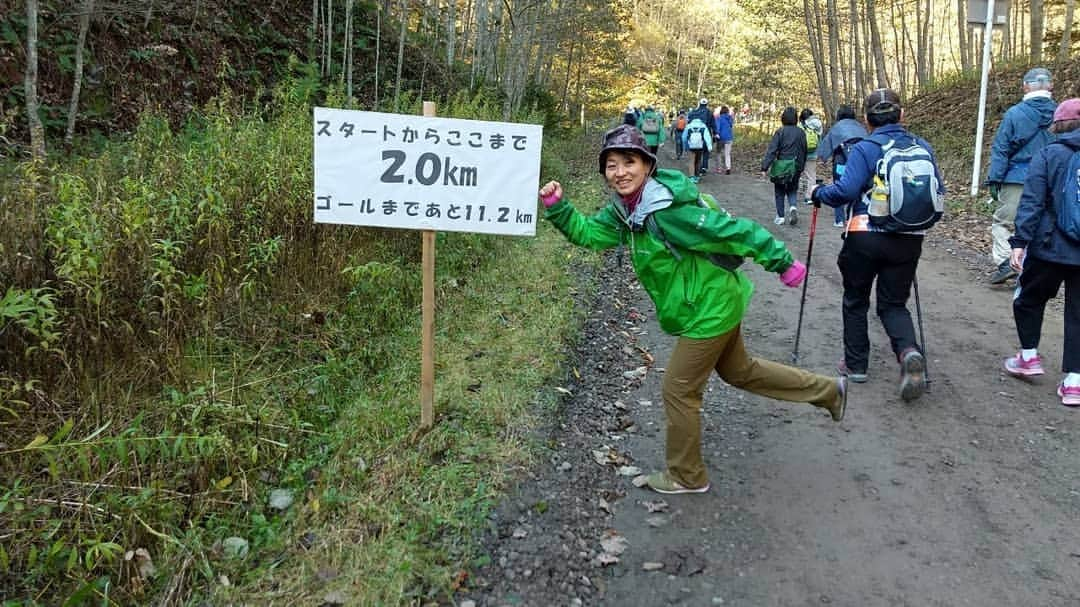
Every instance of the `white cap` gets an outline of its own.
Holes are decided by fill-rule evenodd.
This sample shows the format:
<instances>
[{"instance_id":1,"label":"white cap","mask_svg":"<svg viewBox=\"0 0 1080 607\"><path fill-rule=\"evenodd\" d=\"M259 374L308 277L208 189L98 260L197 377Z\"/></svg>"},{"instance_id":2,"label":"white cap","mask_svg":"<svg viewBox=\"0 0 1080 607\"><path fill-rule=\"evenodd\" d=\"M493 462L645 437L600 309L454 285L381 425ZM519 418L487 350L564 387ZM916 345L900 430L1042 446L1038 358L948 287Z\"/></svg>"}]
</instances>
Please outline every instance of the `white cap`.
<instances>
[{"instance_id":1,"label":"white cap","mask_svg":"<svg viewBox=\"0 0 1080 607\"><path fill-rule=\"evenodd\" d=\"M699 101L699 105L706 105L708 104L708 100L705 98L701 98Z\"/></svg>"}]
</instances>

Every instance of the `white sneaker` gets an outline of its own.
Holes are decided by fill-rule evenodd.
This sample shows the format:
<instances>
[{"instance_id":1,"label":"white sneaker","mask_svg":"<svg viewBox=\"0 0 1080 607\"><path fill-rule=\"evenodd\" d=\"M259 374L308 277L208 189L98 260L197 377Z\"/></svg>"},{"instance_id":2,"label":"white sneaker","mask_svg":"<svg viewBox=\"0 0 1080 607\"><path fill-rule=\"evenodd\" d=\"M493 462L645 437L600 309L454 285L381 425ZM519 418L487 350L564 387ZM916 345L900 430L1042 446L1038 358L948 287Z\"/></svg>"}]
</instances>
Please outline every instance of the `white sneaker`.
<instances>
[{"instance_id":1,"label":"white sneaker","mask_svg":"<svg viewBox=\"0 0 1080 607\"><path fill-rule=\"evenodd\" d=\"M840 221L836 222L834 222L833 226L836 228L842 228L845 226L844 222Z\"/></svg>"},{"instance_id":2,"label":"white sneaker","mask_svg":"<svg viewBox=\"0 0 1080 607\"><path fill-rule=\"evenodd\" d=\"M779 216L774 219L774 224L779 225L783 225L785 222L785 218Z\"/></svg>"},{"instance_id":3,"label":"white sneaker","mask_svg":"<svg viewBox=\"0 0 1080 607\"><path fill-rule=\"evenodd\" d=\"M786 219L788 224L793 226L797 224L798 220L798 210L796 206L791 206L788 210Z\"/></svg>"}]
</instances>

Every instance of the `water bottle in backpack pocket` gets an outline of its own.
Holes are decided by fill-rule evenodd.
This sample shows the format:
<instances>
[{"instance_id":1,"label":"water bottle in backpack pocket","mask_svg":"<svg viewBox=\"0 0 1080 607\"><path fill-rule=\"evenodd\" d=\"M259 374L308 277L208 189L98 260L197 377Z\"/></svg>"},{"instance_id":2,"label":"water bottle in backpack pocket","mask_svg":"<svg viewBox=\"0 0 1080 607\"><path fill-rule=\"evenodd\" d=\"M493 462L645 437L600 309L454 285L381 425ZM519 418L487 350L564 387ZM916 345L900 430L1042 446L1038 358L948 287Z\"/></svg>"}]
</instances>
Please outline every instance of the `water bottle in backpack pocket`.
<instances>
[{"instance_id":1,"label":"water bottle in backpack pocket","mask_svg":"<svg viewBox=\"0 0 1080 607\"><path fill-rule=\"evenodd\" d=\"M887 232L913 232L925 230L933 226L943 215L944 203L933 158L929 151L912 137L902 146L896 140L872 137L868 138L882 147L883 155L877 164L872 187L863 197L867 204L870 224Z\"/></svg>"}]
</instances>

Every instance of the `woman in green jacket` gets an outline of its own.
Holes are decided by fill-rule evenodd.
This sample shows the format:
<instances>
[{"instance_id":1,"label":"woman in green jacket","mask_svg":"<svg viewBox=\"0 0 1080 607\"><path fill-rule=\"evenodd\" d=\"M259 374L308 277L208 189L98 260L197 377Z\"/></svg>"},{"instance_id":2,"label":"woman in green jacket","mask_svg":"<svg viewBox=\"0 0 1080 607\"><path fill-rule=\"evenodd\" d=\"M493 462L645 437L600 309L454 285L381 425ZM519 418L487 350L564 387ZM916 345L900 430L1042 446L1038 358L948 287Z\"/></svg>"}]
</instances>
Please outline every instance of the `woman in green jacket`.
<instances>
[{"instance_id":1,"label":"woman in green jacket","mask_svg":"<svg viewBox=\"0 0 1080 607\"><path fill-rule=\"evenodd\" d=\"M623 124L605 134L598 167L614 194L610 203L591 217L581 214L563 195L562 185L555 181L545 184L538 193L547 210L545 216L574 244L598 250L629 244L634 271L656 306L658 322L664 331L678 337L664 376L663 395L667 417L666 470L648 475L648 486L661 493L703 493L710 488L701 452L701 407L705 385L713 369L730 385L776 399L809 403L828 410L835 422L843 418L846 405L846 379L818 375L747 354L741 334L741 321L753 291L753 284L736 266L746 257L779 275L786 286L797 287L806 276L806 266L793 258L784 245L758 224L700 204L697 186L679 171L657 170L656 161L639 131Z\"/></svg>"}]
</instances>

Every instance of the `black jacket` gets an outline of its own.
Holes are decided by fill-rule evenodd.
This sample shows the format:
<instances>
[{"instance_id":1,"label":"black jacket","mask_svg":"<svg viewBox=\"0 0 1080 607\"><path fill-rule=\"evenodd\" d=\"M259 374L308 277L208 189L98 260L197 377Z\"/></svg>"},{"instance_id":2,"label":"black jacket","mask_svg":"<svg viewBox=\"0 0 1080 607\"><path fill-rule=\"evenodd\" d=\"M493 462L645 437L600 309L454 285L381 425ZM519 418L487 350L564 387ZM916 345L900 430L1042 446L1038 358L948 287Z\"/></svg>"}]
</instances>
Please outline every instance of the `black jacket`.
<instances>
[{"instance_id":1,"label":"black jacket","mask_svg":"<svg viewBox=\"0 0 1080 607\"><path fill-rule=\"evenodd\" d=\"M778 158L796 158L796 175L801 174L804 170L807 157L807 146L805 132L796 125L785 125L774 133L761 166L763 172L767 171L774 160Z\"/></svg>"}]
</instances>

